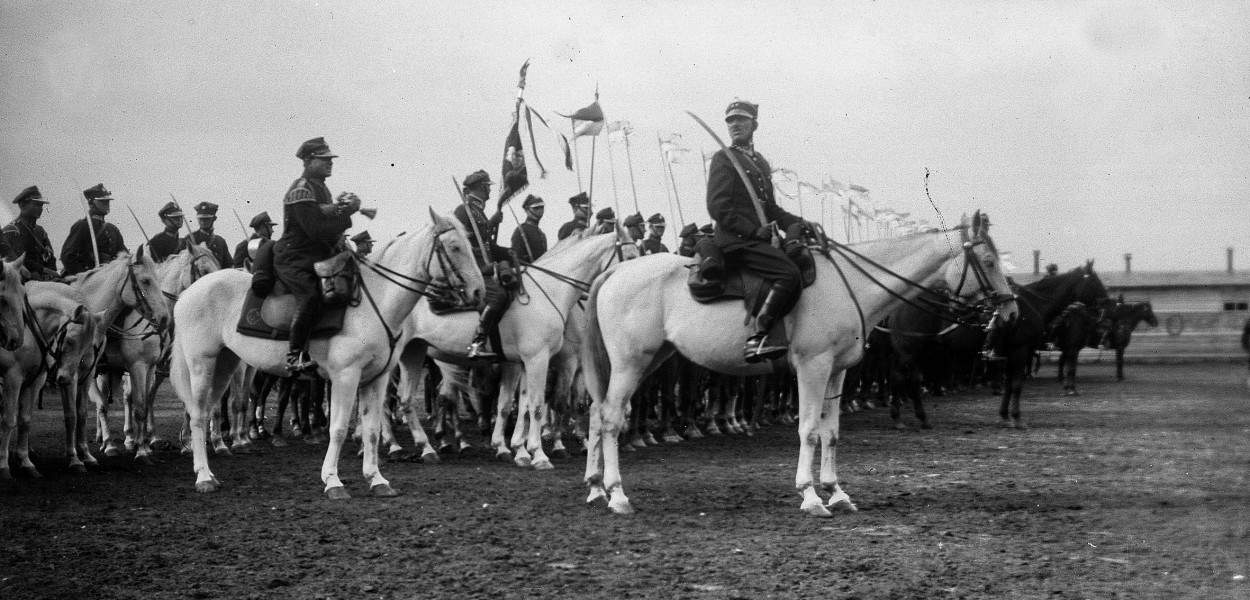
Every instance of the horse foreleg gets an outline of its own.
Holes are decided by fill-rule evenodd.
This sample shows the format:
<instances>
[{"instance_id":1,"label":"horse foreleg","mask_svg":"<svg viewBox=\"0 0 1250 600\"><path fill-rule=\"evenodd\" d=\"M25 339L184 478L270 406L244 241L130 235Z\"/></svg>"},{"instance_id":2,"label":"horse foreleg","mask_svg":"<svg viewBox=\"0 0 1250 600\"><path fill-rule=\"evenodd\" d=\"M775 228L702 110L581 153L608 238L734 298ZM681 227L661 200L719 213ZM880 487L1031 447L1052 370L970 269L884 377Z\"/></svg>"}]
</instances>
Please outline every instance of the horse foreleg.
<instances>
[{"instance_id":1,"label":"horse foreleg","mask_svg":"<svg viewBox=\"0 0 1250 600\"><path fill-rule=\"evenodd\" d=\"M405 357L401 357L400 366L400 379L398 385L400 400L416 450L421 456L420 461L426 463L436 463L440 460L424 429L421 413L426 412L426 396L424 355L414 360L409 360Z\"/></svg>"},{"instance_id":2,"label":"horse foreleg","mask_svg":"<svg viewBox=\"0 0 1250 600\"><path fill-rule=\"evenodd\" d=\"M1124 375L1123 371L1125 348L1117 345L1115 348L1116 364L1116 375L1117 381L1124 381Z\"/></svg>"},{"instance_id":3,"label":"horse foreleg","mask_svg":"<svg viewBox=\"0 0 1250 600\"><path fill-rule=\"evenodd\" d=\"M544 420L542 412L547 409L546 394L547 375L550 356L545 352L541 352L525 362L526 389L524 395L527 396L525 413L527 417L526 447L533 457L533 467L538 470L552 470L554 467L542 447L541 427ZM518 412L518 428L521 422L520 412Z\"/></svg>"},{"instance_id":4,"label":"horse foreleg","mask_svg":"<svg viewBox=\"0 0 1250 600\"><path fill-rule=\"evenodd\" d=\"M14 479L10 470L9 455L12 439L17 426L23 374L16 364L7 362L14 359L11 354L6 353L3 375L0 377L3 381L3 388L0 392L0 480L9 480Z\"/></svg>"},{"instance_id":5,"label":"horse foreleg","mask_svg":"<svg viewBox=\"0 0 1250 600\"><path fill-rule=\"evenodd\" d=\"M219 490L222 484L209 469L207 448L209 427L218 392L215 388L214 369L217 361L215 356L205 356L185 357L181 345L176 343L172 356L170 380L178 394L184 401L191 433L191 449L193 456L193 468L197 478L195 485L197 492L211 492Z\"/></svg>"},{"instance_id":6,"label":"horse foreleg","mask_svg":"<svg viewBox=\"0 0 1250 600\"><path fill-rule=\"evenodd\" d=\"M255 372L252 368L241 365L231 373L230 384L230 411L232 450L239 453L247 454L252 452L252 441L249 435L250 415L250 388L251 379Z\"/></svg>"},{"instance_id":7,"label":"horse foreleg","mask_svg":"<svg viewBox=\"0 0 1250 600\"><path fill-rule=\"evenodd\" d=\"M100 380L103 379L108 385L109 375L98 376L93 373L88 376L87 391L89 397L95 406L95 413L97 425L96 441L100 444L98 449L108 456L117 456L120 452L116 443L112 438L112 434L108 424L108 410L109 398L105 397L104 393L100 386ZM111 385L109 389L111 394Z\"/></svg>"},{"instance_id":8,"label":"horse foreleg","mask_svg":"<svg viewBox=\"0 0 1250 600\"><path fill-rule=\"evenodd\" d=\"M491 444L494 449L496 459L502 462L515 461L516 466L527 467L533 463L520 442L520 431L525 427L523 407L516 399L516 393L520 384L520 370L515 368L505 368L501 376L498 394L495 405L495 417L492 429ZM512 438L508 439L506 430L509 419L514 413L516 417ZM515 458L512 451L513 447L517 449ZM527 399L522 392L522 400Z\"/></svg>"},{"instance_id":9,"label":"horse foreleg","mask_svg":"<svg viewBox=\"0 0 1250 600\"><path fill-rule=\"evenodd\" d=\"M141 359L131 364L129 368L131 382L130 399L129 403L131 416L127 425L133 427L132 433L134 437L128 436L127 440L134 439L135 462L141 465L151 465L151 445L149 425L152 407L152 400L148 395L149 366Z\"/></svg>"},{"instance_id":10,"label":"horse foreleg","mask_svg":"<svg viewBox=\"0 0 1250 600\"><path fill-rule=\"evenodd\" d=\"M19 395L18 402L17 440L16 457L19 461L20 472L25 476L31 478L38 478L42 477L29 457L29 443L31 424L35 403L36 390L41 389L46 379L46 375L41 375L32 385L24 386Z\"/></svg>"},{"instance_id":11,"label":"horse foreleg","mask_svg":"<svg viewBox=\"0 0 1250 600\"><path fill-rule=\"evenodd\" d=\"M358 396L360 425L364 453L362 472L372 494L378 497L394 497L398 494L380 472L379 452L381 428L383 417L383 408L388 378L383 374L376 377L366 385L358 388L358 382L348 382L354 385L335 382L332 389L331 408L332 412L340 397L334 394L341 388L347 390L350 396Z\"/></svg>"}]
</instances>

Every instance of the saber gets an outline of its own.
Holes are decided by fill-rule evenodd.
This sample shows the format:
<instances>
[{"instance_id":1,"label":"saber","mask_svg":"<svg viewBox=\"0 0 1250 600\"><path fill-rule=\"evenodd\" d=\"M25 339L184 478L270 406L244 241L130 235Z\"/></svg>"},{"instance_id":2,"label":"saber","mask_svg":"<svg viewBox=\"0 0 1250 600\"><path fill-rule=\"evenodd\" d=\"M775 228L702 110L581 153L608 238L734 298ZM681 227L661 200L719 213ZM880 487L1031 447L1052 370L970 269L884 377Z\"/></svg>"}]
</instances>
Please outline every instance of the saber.
<instances>
[{"instance_id":1,"label":"saber","mask_svg":"<svg viewBox=\"0 0 1250 600\"><path fill-rule=\"evenodd\" d=\"M686 111L717 143L726 155L742 180L751 198L754 207L761 224L764 225L768 223L760 200L744 169L738 159L729 149L715 132L699 117L690 111Z\"/></svg>"},{"instance_id":2,"label":"saber","mask_svg":"<svg viewBox=\"0 0 1250 600\"><path fill-rule=\"evenodd\" d=\"M150 245L150 237L146 233L140 221L135 213L129 204L127 202L126 206L128 210L134 219L142 234L149 245Z\"/></svg>"},{"instance_id":3,"label":"saber","mask_svg":"<svg viewBox=\"0 0 1250 600\"><path fill-rule=\"evenodd\" d=\"M250 237L245 226L244 225L236 209L232 208L232 211L236 217L237 221L240 226L244 236L246 240L246 238Z\"/></svg>"},{"instance_id":4,"label":"saber","mask_svg":"<svg viewBox=\"0 0 1250 600\"><path fill-rule=\"evenodd\" d=\"M90 203L84 195L83 197L87 207L87 223L91 239L91 242L93 253L92 257L96 268L100 267L98 244L96 237L96 232L92 221L92 217L90 207Z\"/></svg>"}]
</instances>

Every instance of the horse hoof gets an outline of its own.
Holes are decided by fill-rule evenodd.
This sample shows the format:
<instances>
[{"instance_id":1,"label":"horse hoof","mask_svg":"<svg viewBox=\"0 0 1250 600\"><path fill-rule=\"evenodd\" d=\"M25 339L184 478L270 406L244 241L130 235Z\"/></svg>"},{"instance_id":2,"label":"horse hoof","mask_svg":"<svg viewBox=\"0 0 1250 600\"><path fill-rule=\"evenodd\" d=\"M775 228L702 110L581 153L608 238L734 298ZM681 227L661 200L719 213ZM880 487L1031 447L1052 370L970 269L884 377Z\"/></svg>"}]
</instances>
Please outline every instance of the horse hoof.
<instances>
[{"instance_id":1,"label":"horse hoof","mask_svg":"<svg viewBox=\"0 0 1250 600\"><path fill-rule=\"evenodd\" d=\"M235 453L239 454L248 455L253 454L253 448L252 444L248 443L249 444L235 445L232 450Z\"/></svg>"},{"instance_id":2,"label":"horse hoof","mask_svg":"<svg viewBox=\"0 0 1250 600\"><path fill-rule=\"evenodd\" d=\"M665 443L678 443L683 441L682 437L676 434L668 435L662 438Z\"/></svg>"},{"instance_id":3,"label":"horse hoof","mask_svg":"<svg viewBox=\"0 0 1250 600\"><path fill-rule=\"evenodd\" d=\"M198 482L195 485L197 493L210 493L218 491L220 484L217 480L213 479L213 480Z\"/></svg>"},{"instance_id":4,"label":"horse hoof","mask_svg":"<svg viewBox=\"0 0 1250 600\"><path fill-rule=\"evenodd\" d=\"M832 513L822 504L817 501L810 503L805 503L801 508L802 511L811 516L821 518L827 518L832 517Z\"/></svg>"},{"instance_id":5,"label":"horse hoof","mask_svg":"<svg viewBox=\"0 0 1250 600\"><path fill-rule=\"evenodd\" d=\"M19 475L24 478L32 479L36 479L43 478L41 474L36 468L32 467L23 466L19 468Z\"/></svg>"},{"instance_id":6,"label":"horse hoof","mask_svg":"<svg viewBox=\"0 0 1250 600\"><path fill-rule=\"evenodd\" d=\"M518 456L513 461L518 467L527 468L532 466L531 458L523 456Z\"/></svg>"},{"instance_id":7,"label":"horse hoof","mask_svg":"<svg viewBox=\"0 0 1250 600\"><path fill-rule=\"evenodd\" d=\"M554 470L553 464L548 460L540 460L533 463L533 469L540 471L545 471Z\"/></svg>"},{"instance_id":8,"label":"horse hoof","mask_svg":"<svg viewBox=\"0 0 1250 600\"><path fill-rule=\"evenodd\" d=\"M151 456L144 454L146 455L136 455L134 462L139 465L144 466L152 466L153 462L150 457Z\"/></svg>"},{"instance_id":9,"label":"horse hoof","mask_svg":"<svg viewBox=\"0 0 1250 600\"><path fill-rule=\"evenodd\" d=\"M560 448L552 450L551 456L557 459L563 460L567 459L571 456L566 449Z\"/></svg>"},{"instance_id":10,"label":"horse hoof","mask_svg":"<svg viewBox=\"0 0 1250 600\"><path fill-rule=\"evenodd\" d=\"M513 458L511 452L507 450L498 450L495 456L495 459L500 462L512 462Z\"/></svg>"},{"instance_id":11,"label":"horse hoof","mask_svg":"<svg viewBox=\"0 0 1250 600\"><path fill-rule=\"evenodd\" d=\"M345 500L351 497L342 485L338 486L326 488L325 493L328 499L333 500Z\"/></svg>"},{"instance_id":12,"label":"horse hoof","mask_svg":"<svg viewBox=\"0 0 1250 600\"><path fill-rule=\"evenodd\" d=\"M587 505L592 505L598 501L607 499L607 495L604 489L600 486L592 486L586 501Z\"/></svg>"},{"instance_id":13,"label":"horse hoof","mask_svg":"<svg viewBox=\"0 0 1250 600\"><path fill-rule=\"evenodd\" d=\"M103 454L110 457L115 457L120 455L120 452L117 447L113 445L109 445L104 449Z\"/></svg>"},{"instance_id":14,"label":"horse hoof","mask_svg":"<svg viewBox=\"0 0 1250 600\"><path fill-rule=\"evenodd\" d=\"M628 445L636 449L646 449L648 445L642 438L638 437L631 440Z\"/></svg>"},{"instance_id":15,"label":"horse hoof","mask_svg":"<svg viewBox=\"0 0 1250 600\"><path fill-rule=\"evenodd\" d=\"M441 458L436 452L430 451L420 456L420 462L427 464L437 464L441 463Z\"/></svg>"},{"instance_id":16,"label":"horse hoof","mask_svg":"<svg viewBox=\"0 0 1250 600\"><path fill-rule=\"evenodd\" d=\"M278 437L273 437L270 442L271 446L276 447L284 447L288 446L288 442L284 438Z\"/></svg>"},{"instance_id":17,"label":"horse hoof","mask_svg":"<svg viewBox=\"0 0 1250 600\"><path fill-rule=\"evenodd\" d=\"M388 452L387 457L388 462L406 462L411 458L407 453L402 450L396 450L394 451Z\"/></svg>"},{"instance_id":18,"label":"horse hoof","mask_svg":"<svg viewBox=\"0 0 1250 600\"><path fill-rule=\"evenodd\" d=\"M219 456L229 456L232 454L229 448L224 446L222 446L214 449L215 454Z\"/></svg>"},{"instance_id":19,"label":"horse hoof","mask_svg":"<svg viewBox=\"0 0 1250 600\"><path fill-rule=\"evenodd\" d=\"M385 497L383 498L395 497L400 494L392 488L389 484L379 484L371 487L371 493L376 497ZM341 487L336 489L342 489Z\"/></svg>"},{"instance_id":20,"label":"horse hoof","mask_svg":"<svg viewBox=\"0 0 1250 600\"><path fill-rule=\"evenodd\" d=\"M87 474L87 467L83 464L79 463L70 466L71 473L78 474Z\"/></svg>"},{"instance_id":21,"label":"horse hoof","mask_svg":"<svg viewBox=\"0 0 1250 600\"><path fill-rule=\"evenodd\" d=\"M456 447L450 444L446 444L439 447L438 453L443 454L450 455L456 453Z\"/></svg>"},{"instance_id":22,"label":"horse hoof","mask_svg":"<svg viewBox=\"0 0 1250 600\"><path fill-rule=\"evenodd\" d=\"M857 508L851 501L848 495L845 492L839 491L834 493L826 504L826 507L831 510L836 510L850 512L857 512Z\"/></svg>"},{"instance_id":23,"label":"horse hoof","mask_svg":"<svg viewBox=\"0 0 1250 600\"><path fill-rule=\"evenodd\" d=\"M628 499L624 499L620 500L614 500L609 502L608 507L614 514L623 515L631 515L635 513L635 511Z\"/></svg>"}]
</instances>

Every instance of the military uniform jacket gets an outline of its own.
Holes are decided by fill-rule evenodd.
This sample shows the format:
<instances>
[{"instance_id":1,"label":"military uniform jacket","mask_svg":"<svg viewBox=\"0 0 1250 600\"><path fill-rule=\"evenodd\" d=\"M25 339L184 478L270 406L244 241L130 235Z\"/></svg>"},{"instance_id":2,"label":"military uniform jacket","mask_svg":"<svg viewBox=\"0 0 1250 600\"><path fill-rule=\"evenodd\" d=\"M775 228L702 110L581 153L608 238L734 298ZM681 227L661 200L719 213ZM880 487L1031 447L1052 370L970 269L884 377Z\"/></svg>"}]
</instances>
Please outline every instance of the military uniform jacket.
<instances>
[{"instance_id":1,"label":"military uniform jacket","mask_svg":"<svg viewBox=\"0 0 1250 600\"><path fill-rule=\"evenodd\" d=\"M652 237L648 237L639 243L643 255L646 255L662 253L668 253L669 251L659 238Z\"/></svg>"},{"instance_id":2,"label":"military uniform jacket","mask_svg":"<svg viewBox=\"0 0 1250 600\"><path fill-rule=\"evenodd\" d=\"M232 259L233 267L241 267L248 271L252 271L251 266L252 260L248 252L248 245L250 241L262 238L259 234L253 233L251 236L237 244Z\"/></svg>"},{"instance_id":3,"label":"military uniform jacket","mask_svg":"<svg viewBox=\"0 0 1250 600\"><path fill-rule=\"evenodd\" d=\"M492 218L487 218L484 212L470 201L462 204L455 209L454 215L461 223L465 229L469 241L473 249L474 255L480 266L484 266L487 262L495 262L508 259L507 251L495 243L498 225L502 222L502 213L496 213ZM476 237L478 231L485 238L487 249L490 254L489 260L483 260L481 246ZM476 232L469 220L470 209L477 228Z\"/></svg>"},{"instance_id":4,"label":"military uniform jacket","mask_svg":"<svg viewBox=\"0 0 1250 600\"><path fill-rule=\"evenodd\" d=\"M312 277L312 265L333 255L335 245L339 242L344 232L352 226L350 215L327 214L321 209L334 203L324 180L307 177L301 177L292 184L284 199L284 212L283 233L275 248L274 265L280 276L286 279L291 268L306 270Z\"/></svg>"},{"instance_id":5,"label":"military uniform jacket","mask_svg":"<svg viewBox=\"0 0 1250 600\"><path fill-rule=\"evenodd\" d=\"M562 225L558 231L558 241L571 236L587 228L588 226L588 220L575 219Z\"/></svg>"},{"instance_id":6,"label":"military uniform jacket","mask_svg":"<svg viewBox=\"0 0 1250 600\"><path fill-rule=\"evenodd\" d=\"M2 233L3 239L8 248L5 252L5 257L12 260L25 253L24 267L38 280L57 275L56 260L51 243L44 229L36 223L28 222L20 217L3 228Z\"/></svg>"},{"instance_id":7,"label":"military uniform jacket","mask_svg":"<svg viewBox=\"0 0 1250 600\"><path fill-rule=\"evenodd\" d=\"M527 221L522 223L512 234L511 248L524 262L533 262L547 252L547 238L545 234L536 224L532 224ZM533 257L528 253L533 250Z\"/></svg>"},{"instance_id":8,"label":"military uniform jacket","mask_svg":"<svg viewBox=\"0 0 1250 600\"><path fill-rule=\"evenodd\" d=\"M152 259L157 262L163 262L181 251L183 247L183 239L178 236L176 232L172 233L163 230L157 234L149 241L148 246Z\"/></svg>"},{"instance_id":9,"label":"military uniform jacket","mask_svg":"<svg viewBox=\"0 0 1250 600\"><path fill-rule=\"evenodd\" d=\"M232 268L233 264L228 245L222 237L202 230L191 232L190 237L190 243L199 244L204 244L217 260L222 269Z\"/></svg>"},{"instance_id":10,"label":"military uniform jacket","mask_svg":"<svg viewBox=\"0 0 1250 600\"><path fill-rule=\"evenodd\" d=\"M72 227L63 245L61 256L66 276L79 273L96 267L91 253L93 252L90 231L85 218L76 222ZM100 265L111 261L122 252L128 252L120 232L115 225L108 223L98 216L92 215L91 217L99 253L98 257Z\"/></svg>"},{"instance_id":11,"label":"military uniform jacket","mask_svg":"<svg viewBox=\"0 0 1250 600\"><path fill-rule=\"evenodd\" d=\"M722 149L713 155L709 169L707 191L707 209L716 224L714 242L723 249L732 250L749 243L752 233L761 227L757 213L745 184L737 172L726 153L734 152L752 184L761 203L766 219L777 222L782 231L803 220L784 210L776 203L771 178L771 167L761 154L735 146L729 149Z\"/></svg>"}]
</instances>

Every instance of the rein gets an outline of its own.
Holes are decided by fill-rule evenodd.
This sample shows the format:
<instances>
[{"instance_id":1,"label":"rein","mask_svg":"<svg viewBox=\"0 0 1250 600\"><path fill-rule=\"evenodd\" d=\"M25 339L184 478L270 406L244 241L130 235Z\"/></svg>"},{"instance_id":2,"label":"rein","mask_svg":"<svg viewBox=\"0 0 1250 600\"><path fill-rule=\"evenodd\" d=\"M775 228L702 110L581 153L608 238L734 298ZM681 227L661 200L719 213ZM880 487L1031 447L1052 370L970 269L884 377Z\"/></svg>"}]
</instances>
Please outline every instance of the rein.
<instances>
[{"instance_id":1,"label":"rein","mask_svg":"<svg viewBox=\"0 0 1250 600\"><path fill-rule=\"evenodd\" d=\"M82 323L82 321L75 321L71 316L59 325L50 342L39 325L37 316L28 299L24 298L24 320L28 329L33 335L40 352L40 366L33 375L28 379L27 383L45 372L53 372L58 369L64 352L64 344L68 331L69 325L73 323ZM51 365L47 362L51 357Z\"/></svg>"},{"instance_id":2,"label":"rein","mask_svg":"<svg viewBox=\"0 0 1250 600\"><path fill-rule=\"evenodd\" d=\"M534 276L528 272L531 268L548 275L560 282L568 285L579 291L583 299L587 296L593 283L577 279L547 268L538 266L532 263L527 263L521 273L531 278L530 279L556 311L563 323L567 323L568 318ZM637 243L633 241L623 242L618 239L614 243L613 254L599 271L601 273L609 268L614 260L625 262L623 247L633 245L637 250Z\"/></svg>"}]
</instances>

